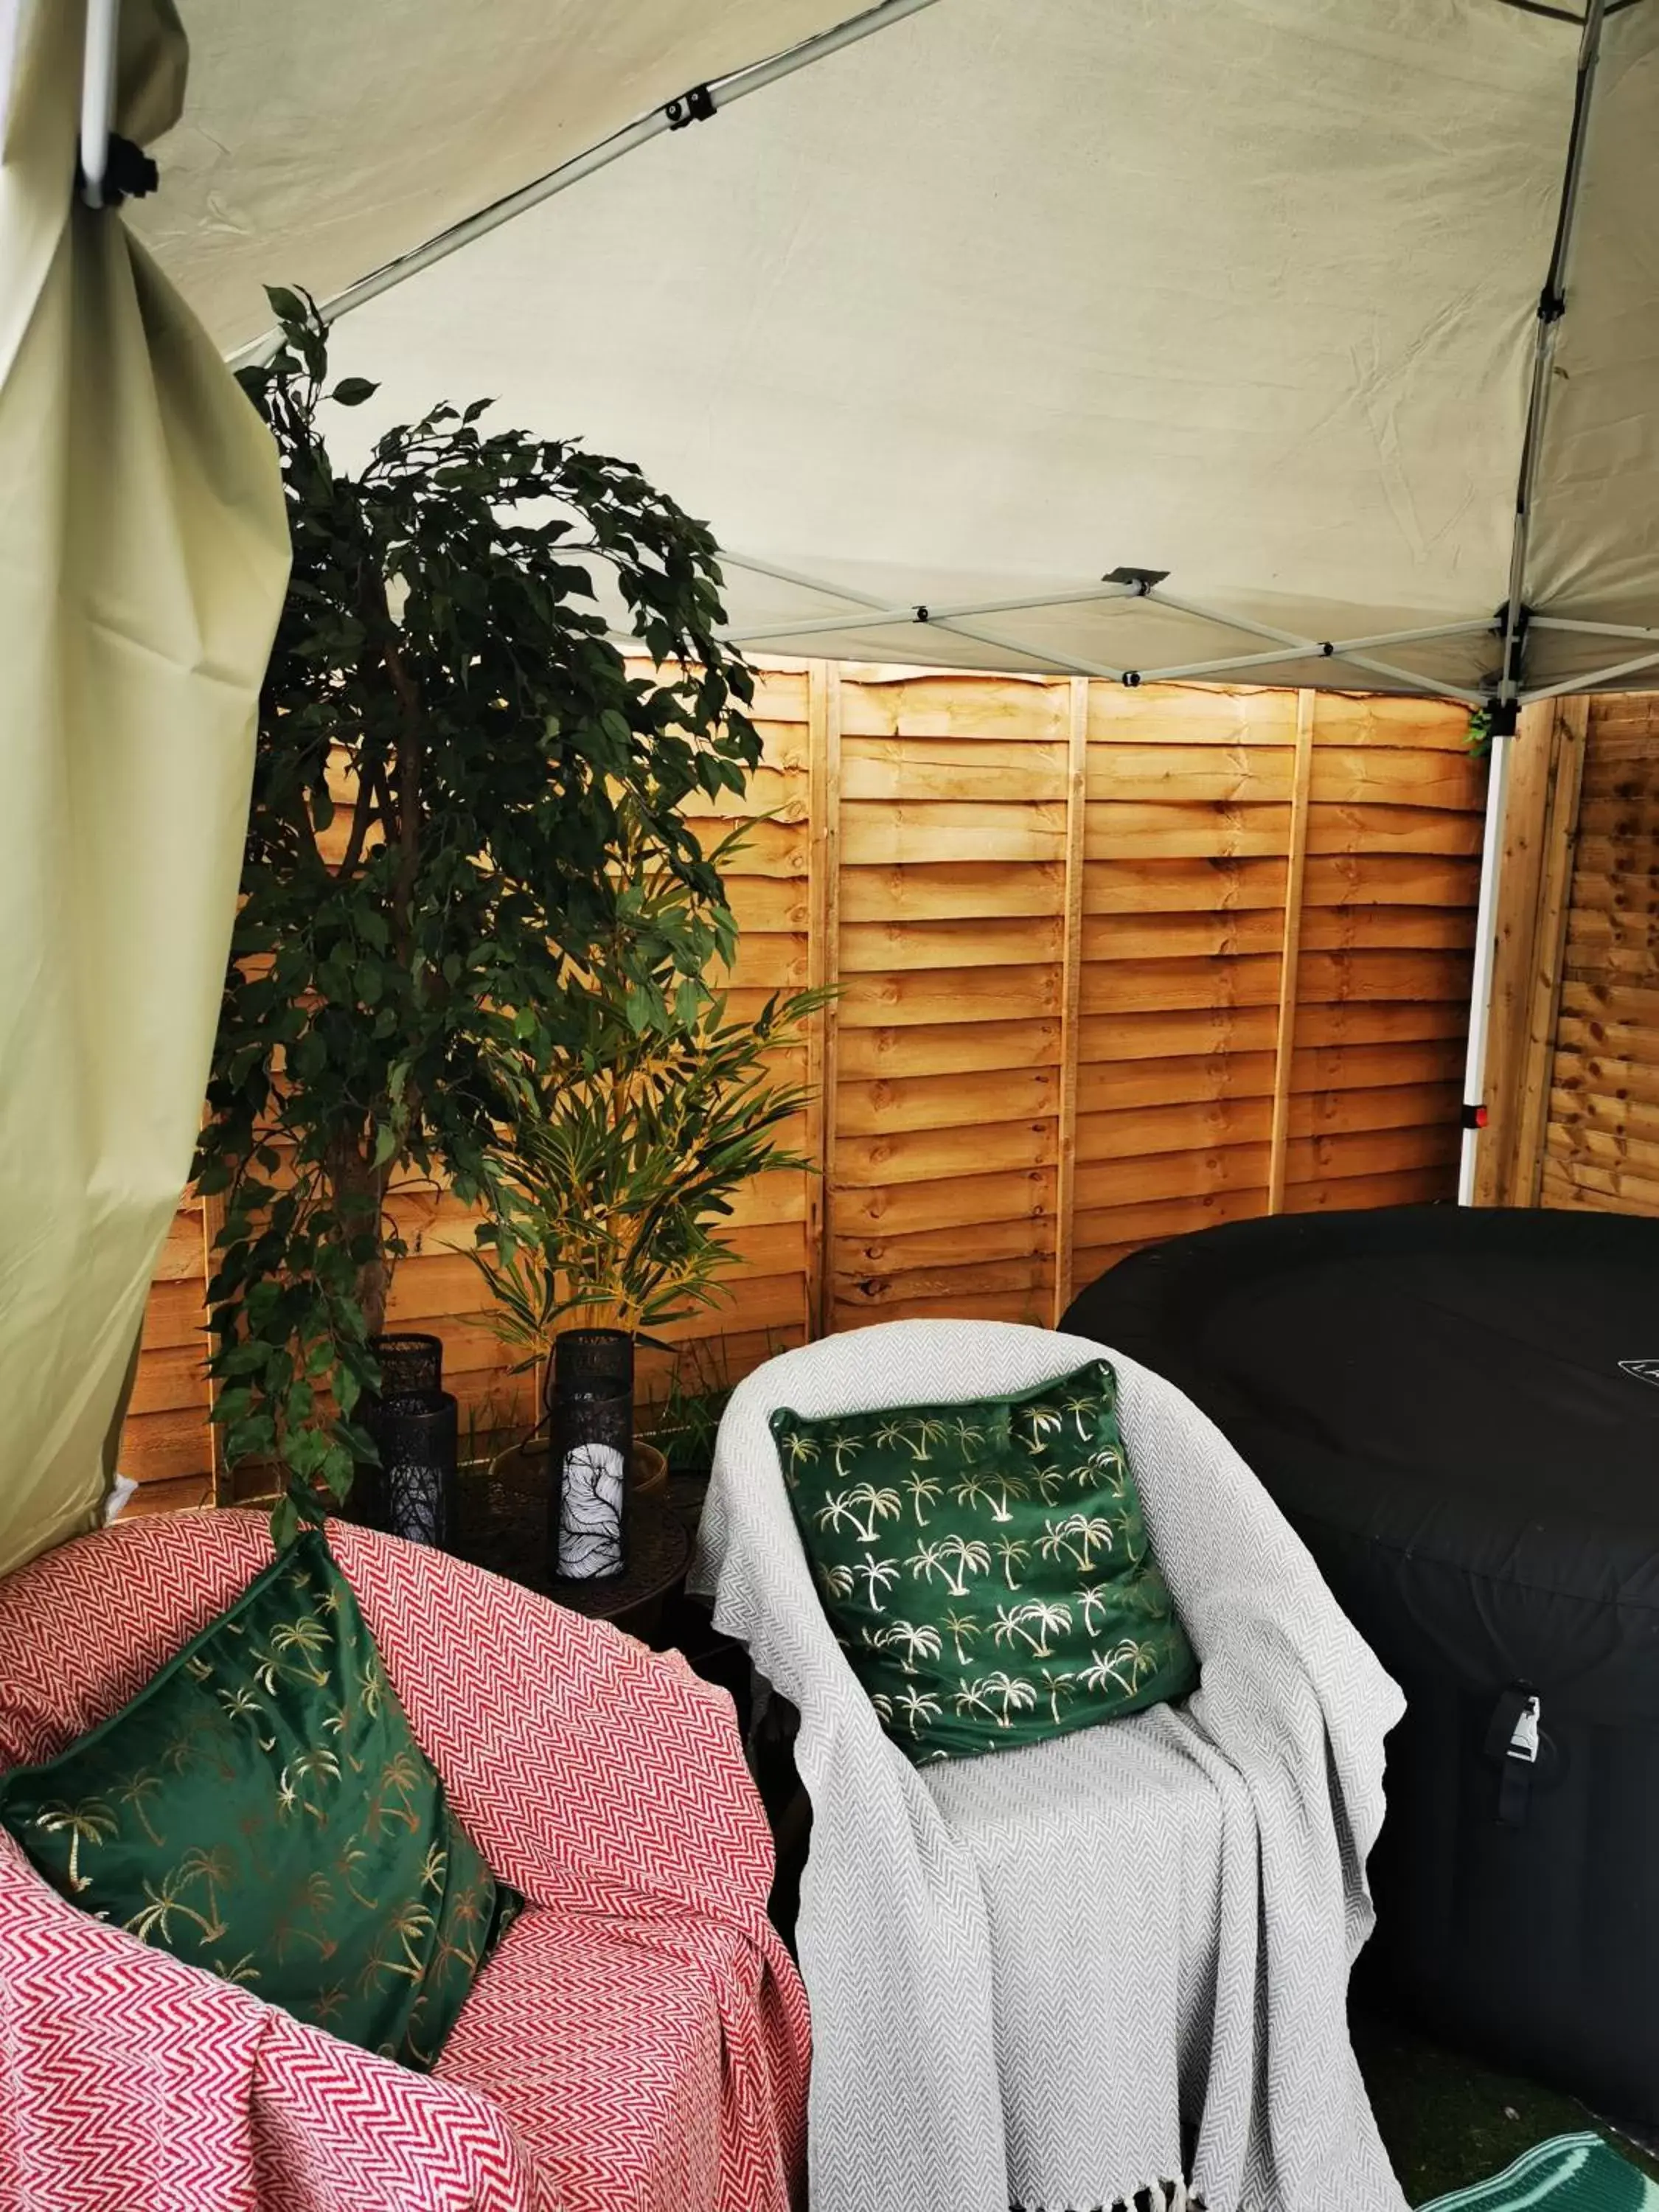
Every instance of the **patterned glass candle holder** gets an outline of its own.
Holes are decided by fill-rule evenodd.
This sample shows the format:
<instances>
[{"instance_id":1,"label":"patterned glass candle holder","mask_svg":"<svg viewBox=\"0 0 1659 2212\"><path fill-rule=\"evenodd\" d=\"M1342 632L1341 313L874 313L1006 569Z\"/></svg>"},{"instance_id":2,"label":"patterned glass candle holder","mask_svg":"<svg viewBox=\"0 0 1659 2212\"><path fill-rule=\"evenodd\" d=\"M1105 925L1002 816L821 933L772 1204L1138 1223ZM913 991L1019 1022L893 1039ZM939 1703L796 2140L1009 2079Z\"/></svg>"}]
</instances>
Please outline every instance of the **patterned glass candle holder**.
<instances>
[{"instance_id":1,"label":"patterned glass candle holder","mask_svg":"<svg viewBox=\"0 0 1659 2212\"><path fill-rule=\"evenodd\" d=\"M566 1331L555 1340L550 1407L554 1452L549 1499L550 1569L562 1580L596 1580L619 1577L626 1569L627 1473L633 1428L633 1339L628 1333L616 1330Z\"/></svg>"},{"instance_id":2,"label":"patterned glass candle holder","mask_svg":"<svg viewBox=\"0 0 1659 2212\"><path fill-rule=\"evenodd\" d=\"M380 1463L361 1470L366 1516L372 1524L408 1540L441 1547L453 1544L456 1534L458 1431L457 1401L441 1389L442 1342L435 1334L387 1333L372 1339L370 1348L380 1370L381 1390L363 1404L363 1423L376 1442Z\"/></svg>"},{"instance_id":3,"label":"patterned glass candle holder","mask_svg":"<svg viewBox=\"0 0 1659 2212\"><path fill-rule=\"evenodd\" d=\"M381 1375L380 1399L386 1403L406 1400L422 1403L433 1403L441 1393L443 1341L438 1335L422 1333L382 1333L372 1339L370 1347Z\"/></svg>"},{"instance_id":4,"label":"patterned glass candle holder","mask_svg":"<svg viewBox=\"0 0 1659 2212\"><path fill-rule=\"evenodd\" d=\"M380 1454L379 1522L388 1532L414 1542L444 1547L453 1543L455 1532L458 1434L458 1403L452 1395L440 1391L434 1403L422 1405L408 1400L383 1401L377 1410L373 1429Z\"/></svg>"},{"instance_id":5,"label":"patterned glass candle holder","mask_svg":"<svg viewBox=\"0 0 1659 2212\"><path fill-rule=\"evenodd\" d=\"M635 1340L631 1333L618 1328L572 1328L556 1334L544 1382L544 1407L550 1418L559 1400L633 1393Z\"/></svg>"}]
</instances>

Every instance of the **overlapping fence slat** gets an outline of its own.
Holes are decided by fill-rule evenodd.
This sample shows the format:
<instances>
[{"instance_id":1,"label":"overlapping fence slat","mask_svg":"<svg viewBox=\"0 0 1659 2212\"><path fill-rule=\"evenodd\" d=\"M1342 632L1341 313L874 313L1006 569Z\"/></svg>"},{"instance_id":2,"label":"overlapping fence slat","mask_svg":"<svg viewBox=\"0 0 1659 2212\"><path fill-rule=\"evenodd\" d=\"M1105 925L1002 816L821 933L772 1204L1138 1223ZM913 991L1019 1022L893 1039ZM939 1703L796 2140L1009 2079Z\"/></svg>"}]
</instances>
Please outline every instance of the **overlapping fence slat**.
<instances>
[{"instance_id":1,"label":"overlapping fence slat","mask_svg":"<svg viewBox=\"0 0 1659 2212\"><path fill-rule=\"evenodd\" d=\"M767 669L757 700L765 762L741 808L698 811L710 839L743 817L753 832L728 881L743 932L730 1005L751 1011L773 990L834 981L839 1000L779 1068L824 1086L793 1139L824 1171L767 1176L740 1197L729 1303L667 1332L702 1375L736 1374L811 1332L898 1316L961 1313L1048 1322L1077 1285L1137 1244L1268 1209L1375 1205L1452 1194L1484 774L1465 748L1463 711L1431 702L968 674L809 664ZM400 1200L412 1254L397 1272L392 1316L445 1336L447 1375L477 1431L522 1419L528 1398L480 1311L469 1217L443 1193ZM191 1208L167 1249L127 1436L128 1470L184 1498L211 1466L199 1364L204 1228ZM1606 950L1602 975L1659 1004L1659 975L1638 973L1649 939L1627 915L1595 923L1587 908L1577 941ZM1599 1106L1581 1116L1588 1134L1651 1150L1659 1206L1659 1073L1645 1121L1631 1103L1615 1131Z\"/></svg>"},{"instance_id":2,"label":"overlapping fence slat","mask_svg":"<svg viewBox=\"0 0 1659 2212\"><path fill-rule=\"evenodd\" d=\"M1647 695L1618 695L1590 701L1583 737L1582 771L1559 975L1557 1018L1541 1115L1544 1144L1539 1192L1545 1205L1659 1215L1659 701Z\"/></svg>"}]
</instances>

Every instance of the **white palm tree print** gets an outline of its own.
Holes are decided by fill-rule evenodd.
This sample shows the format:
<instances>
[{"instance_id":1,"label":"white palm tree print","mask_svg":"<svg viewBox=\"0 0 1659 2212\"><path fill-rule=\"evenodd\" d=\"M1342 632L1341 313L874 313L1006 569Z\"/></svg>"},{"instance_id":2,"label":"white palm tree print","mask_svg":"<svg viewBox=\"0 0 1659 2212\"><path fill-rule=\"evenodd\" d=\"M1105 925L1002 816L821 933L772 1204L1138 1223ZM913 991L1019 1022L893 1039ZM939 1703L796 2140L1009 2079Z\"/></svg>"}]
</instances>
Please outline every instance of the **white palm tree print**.
<instances>
[{"instance_id":1,"label":"white palm tree print","mask_svg":"<svg viewBox=\"0 0 1659 2212\"><path fill-rule=\"evenodd\" d=\"M917 1659L937 1659L941 1656L942 1645L939 1630L928 1624L914 1624L902 1620L895 1620L875 1638L878 1646L895 1650L901 1653L901 1665L905 1674L914 1674Z\"/></svg>"},{"instance_id":2,"label":"white palm tree print","mask_svg":"<svg viewBox=\"0 0 1659 2212\"><path fill-rule=\"evenodd\" d=\"M1112 1550L1115 1536L1115 1524L1109 1516L1079 1513L1070 1516L1061 1525L1063 1529L1075 1540L1079 1548L1079 1565L1085 1573L1092 1571L1095 1564L1093 1551L1097 1545L1109 1553Z\"/></svg>"},{"instance_id":3,"label":"white palm tree print","mask_svg":"<svg viewBox=\"0 0 1659 2212\"><path fill-rule=\"evenodd\" d=\"M884 1610L882 1601L883 1595L901 1578L898 1563L891 1559L880 1559L867 1554L864 1560L853 1565L851 1571L855 1581L863 1580L867 1587L867 1601L872 1611L879 1613Z\"/></svg>"},{"instance_id":4,"label":"white palm tree print","mask_svg":"<svg viewBox=\"0 0 1659 2212\"><path fill-rule=\"evenodd\" d=\"M970 1643L983 1632L981 1624L973 1616L952 1609L944 1616L944 1629L952 1638L956 1661L958 1665L965 1665L967 1655L963 1648L964 1639Z\"/></svg>"},{"instance_id":5,"label":"white palm tree print","mask_svg":"<svg viewBox=\"0 0 1659 2212\"><path fill-rule=\"evenodd\" d=\"M1042 1669L1053 1723L1058 1726L1060 1719L1060 1708L1061 1704L1077 1695L1078 1684L1076 1674L1070 1670L1058 1670L1044 1666Z\"/></svg>"},{"instance_id":6,"label":"white palm tree print","mask_svg":"<svg viewBox=\"0 0 1659 2212\"><path fill-rule=\"evenodd\" d=\"M1062 1425L1062 1415L1058 1408L1035 1404L1024 1408L1025 1420L1029 1427L1029 1435L1026 1440L1027 1449L1035 1453L1041 1450L1048 1438L1057 1433Z\"/></svg>"},{"instance_id":7,"label":"white palm tree print","mask_svg":"<svg viewBox=\"0 0 1659 2212\"><path fill-rule=\"evenodd\" d=\"M1000 1645L1010 1644L1018 1639L1034 1652L1036 1640L1032 1635L1025 1620L1026 1607L998 1604L993 1630L993 1641Z\"/></svg>"},{"instance_id":8,"label":"white palm tree print","mask_svg":"<svg viewBox=\"0 0 1659 2212\"><path fill-rule=\"evenodd\" d=\"M1078 1594L1085 1630L1092 1634L1103 1620L1109 1618L1115 1602L1121 1599L1121 1592L1113 1583L1100 1583L1085 1588Z\"/></svg>"},{"instance_id":9,"label":"white palm tree print","mask_svg":"<svg viewBox=\"0 0 1659 2212\"><path fill-rule=\"evenodd\" d=\"M974 1573L989 1572L990 1557L988 1547L979 1540L965 1540L957 1534L925 1543L906 1559L905 1565L921 1580L927 1583L937 1573L957 1598L967 1595L966 1579Z\"/></svg>"},{"instance_id":10,"label":"white palm tree print","mask_svg":"<svg viewBox=\"0 0 1659 2212\"><path fill-rule=\"evenodd\" d=\"M949 1425L942 1419L925 1417L913 1420L908 1425L908 1441L915 1458L918 1461L927 1461L931 1456L928 1445L944 1442L950 1434Z\"/></svg>"},{"instance_id":11,"label":"white palm tree print","mask_svg":"<svg viewBox=\"0 0 1659 2212\"><path fill-rule=\"evenodd\" d=\"M852 1568L842 1562L826 1566L820 1565L817 1571L825 1593L831 1597L843 1598L850 1595L855 1587Z\"/></svg>"},{"instance_id":12,"label":"white palm tree print","mask_svg":"<svg viewBox=\"0 0 1659 2212\"><path fill-rule=\"evenodd\" d=\"M1097 1389L1073 1387L1058 1401L1058 1411L1062 1416L1073 1420L1079 1441L1088 1442L1091 1428L1102 1407L1102 1399Z\"/></svg>"},{"instance_id":13,"label":"white palm tree print","mask_svg":"<svg viewBox=\"0 0 1659 2212\"><path fill-rule=\"evenodd\" d=\"M966 1596L967 1580L975 1575L989 1574L992 1560L988 1545L980 1539L967 1539L954 1534L942 1540L939 1548L943 1564L941 1568L954 1596ZM952 1565L957 1570L954 1576L950 1572Z\"/></svg>"},{"instance_id":14,"label":"white palm tree print","mask_svg":"<svg viewBox=\"0 0 1659 2212\"><path fill-rule=\"evenodd\" d=\"M937 1502L942 1492L942 1486L939 1480L917 1470L906 1478L902 1486L910 1501L917 1526L927 1526L929 1516L921 1510L924 1504L931 1505Z\"/></svg>"},{"instance_id":15,"label":"white palm tree print","mask_svg":"<svg viewBox=\"0 0 1659 2212\"><path fill-rule=\"evenodd\" d=\"M1036 1692L1032 1684L1023 1678L1000 1671L985 1678L982 1686L987 1695L997 1698L1000 1706L999 1725L1006 1729L1010 1725L1013 1711L1033 1709L1036 1703Z\"/></svg>"},{"instance_id":16,"label":"white palm tree print","mask_svg":"<svg viewBox=\"0 0 1659 2212\"><path fill-rule=\"evenodd\" d=\"M803 1465L817 1459L820 1455L820 1447L817 1437L798 1431L791 1431L782 1439L782 1450L790 1473L795 1472Z\"/></svg>"},{"instance_id":17,"label":"white palm tree print","mask_svg":"<svg viewBox=\"0 0 1659 2212\"><path fill-rule=\"evenodd\" d=\"M919 1736L922 1724L939 1718L942 1711L939 1699L932 1695L911 1686L902 1692L897 1701L900 1711L903 1714L912 1737Z\"/></svg>"},{"instance_id":18,"label":"white palm tree print","mask_svg":"<svg viewBox=\"0 0 1659 2212\"><path fill-rule=\"evenodd\" d=\"M1084 1462L1084 1472L1097 1487L1103 1488L1114 1502L1121 1503L1127 1480L1127 1464L1121 1448L1112 1445L1103 1447L1089 1455Z\"/></svg>"},{"instance_id":19,"label":"white palm tree print","mask_svg":"<svg viewBox=\"0 0 1659 2212\"><path fill-rule=\"evenodd\" d=\"M1070 1607L1063 1602L1033 1598L1022 1607L1017 1617L1023 1625L1035 1656L1043 1660L1052 1656L1052 1648L1048 1640L1050 1636L1069 1629L1073 1618Z\"/></svg>"},{"instance_id":20,"label":"white palm tree print","mask_svg":"<svg viewBox=\"0 0 1659 2212\"><path fill-rule=\"evenodd\" d=\"M1008 1505L1011 1498L1024 1498L1029 1493L1029 1485L1024 1478L1004 1469L1000 1469L988 1478L991 1490L995 1493L992 1502L993 1518L1000 1522L1006 1522L1012 1517Z\"/></svg>"},{"instance_id":21,"label":"white palm tree print","mask_svg":"<svg viewBox=\"0 0 1659 2212\"><path fill-rule=\"evenodd\" d=\"M1062 1521L1048 1523L1039 1544L1039 1552L1045 1559L1066 1559L1082 1572L1089 1572L1094 1568L1093 1547L1098 1543L1109 1550L1113 1536L1113 1523L1105 1517L1073 1514Z\"/></svg>"},{"instance_id":22,"label":"white palm tree print","mask_svg":"<svg viewBox=\"0 0 1659 2212\"><path fill-rule=\"evenodd\" d=\"M1012 1590L1018 1587L1018 1578L1014 1572L1015 1565L1024 1566L1029 1559L1030 1546L1024 1540L1004 1536L994 1540L994 1549L1003 1567L1006 1586Z\"/></svg>"},{"instance_id":23,"label":"white palm tree print","mask_svg":"<svg viewBox=\"0 0 1659 2212\"><path fill-rule=\"evenodd\" d=\"M1158 1662L1158 1648L1151 1643L1126 1638L1104 1654L1097 1650L1091 1653L1093 1663L1080 1677L1084 1686L1103 1691L1109 1684L1132 1696L1144 1679L1156 1671Z\"/></svg>"},{"instance_id":24,"label":"white palm tree print","mask_svg":"<svg viewBox=\"0 0 1659 2212\"><path fill-rule=\"evenodd\" d=\"M990 1478L983 1470L971 1469L951 1490L951 1497L958 1503L974 1510L981 1503L992 1504Z\"/></svg>"},{"instance_id":25,"label":"white palm tree print","mask_svg":"<svg viewBox=\"0 0 1659 2212\"><path fill-rule=\"evenodd\" d=\"M1127 1668L1132 1692L1139 1688L1141 1682L1157 1672L1160 1659L1158 1647L1152 1642L1127 1638L1118 1646L1114 1655Z\"/></svg>"},{"instance_id":26,"label":"white palm tree print","mask_svg":"<svg viewBox=\"0 0 1659 2212\"><path fill-rule=\"evenodd\" d=\"M849 1522L856 1528L858 1524L857 1509L854 1504L852 1492L842 1492L830 1494L818 1509L815 1517L820 1531L838 1528Z\"/></svg>"},{"instance_id":27,"label":"white palm tree print","mask_svg":"<svg viewBox=\"0 0 1659 2212\"><path fill-rule=\"evenodd\" d=\"M858 1486L845 1494L846 1504L854 1517L860 1540L866 1544L875 1542L877 1524L881 1519L899 1517L902 1507L898 1491L890 1487L878 1487L867 1482ZM866 1519L859 1522L856 1516L861 1510Z\"/></svg>"},{"instance_id":28,"label":"white palm tree print","mask_svg":"<svg viewBox=\"0 0 1659 2212\"><path fill-rule=\"evenodd\" d=\"M855 1429L850 1431L842 1429L829 1439L837 1479L844 1478L847 1473L847 1456L862 1449L864 1440Z\"/></svg>"},{"instance_id":29,"label":"white palm tree print","mask_svg":"<svg viewBox=\"0 0 1659 2212\"><path fill-rule=\"evenodd\" d=\"M991 1680L998 1678L989 1678L964 1682L956 1691L952 1701L957 1712L964 1716L973 1713L980 1713L988 1719L995 1717L992 1704Z\"/></svg>"}]
</instances>

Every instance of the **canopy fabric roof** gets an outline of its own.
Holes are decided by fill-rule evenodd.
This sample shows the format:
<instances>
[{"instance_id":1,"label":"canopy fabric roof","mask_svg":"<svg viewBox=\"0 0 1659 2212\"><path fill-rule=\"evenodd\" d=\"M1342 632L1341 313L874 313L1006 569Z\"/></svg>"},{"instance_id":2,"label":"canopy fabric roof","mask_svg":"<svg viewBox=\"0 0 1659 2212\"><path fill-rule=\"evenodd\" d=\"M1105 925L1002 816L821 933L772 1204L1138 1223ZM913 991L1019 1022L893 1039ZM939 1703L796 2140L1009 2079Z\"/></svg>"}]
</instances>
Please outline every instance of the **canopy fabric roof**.
<instances>
[{"instance_id":1,"label":"canopy fabric roof","mask_svg":"<svg viewBox=\"0 0 1659 2212\"><path fill-rule=\"evenodd\" d=\"M502 418L626 453L712 526L726 550L733 632L772 649L1016 667L1186 672L1260 653L1262 680L1489 690L1498 678L1534 368L1545 404L1518 602L1531 611L1511 690L1594 681L1659 650L1659 640L1548 629L1550 620L1659 627L1659 0L1592 1L1592 24L1495 0L1203 0L1098 8L1071 0L906 0L880 27L744 100L648 141L351 313L337 330L336 364L381 381L365 431L447 398L499 394ZM846 15L846 2L495 0L436 9L410 0L264 11L197 0L191 119L161 148L164 191L141 225L227 347L260 324L255 281L301 282L324 296L704 79L782 49ZM1594 64L1561 315L1541 319L1584 59ZM1450 627L1455 634L1319 655L1317 646ZM1099 580L1121 568L1168 574L1152 596Z\"/></svg>"}]
</instances>

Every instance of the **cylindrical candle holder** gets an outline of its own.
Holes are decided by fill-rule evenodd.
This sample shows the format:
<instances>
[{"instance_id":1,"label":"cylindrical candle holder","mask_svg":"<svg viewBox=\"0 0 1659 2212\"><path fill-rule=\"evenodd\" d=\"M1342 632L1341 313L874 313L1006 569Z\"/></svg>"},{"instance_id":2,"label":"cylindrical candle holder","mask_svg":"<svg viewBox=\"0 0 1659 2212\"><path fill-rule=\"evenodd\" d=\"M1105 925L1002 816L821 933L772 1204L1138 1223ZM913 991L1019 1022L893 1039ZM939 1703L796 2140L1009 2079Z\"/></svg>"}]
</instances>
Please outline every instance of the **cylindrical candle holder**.
<instances>
[{"instance_id":1,"label":"cylindrical candle holder","mask_svg":"<svg viewBox=\"0 0 1659 2212\"><path fill-rule=\"evenodd\" d=\"M409 1399L380 1401L372 1425L380 1455L379 1524L390 1533L414 1542L444 1547L454 1540L456 1510L458 1425L457 1401L449 1393L439 1392L434 1403L422 1404Z\"/></svg>"},{"instance_id":2,"label":"cylindrical candle holder","mask_svg":"<svg viewBox=\"0 0 1659 2212\"><path fill-rule=\"evenodd\" d=\"M441 1389L442 1343L439 1336L421 1333L385 1333L370 1339L370 1349L380 1370L381 1389L363 1402L361 1419L377 1444L380 1465L359 1470L362 1515L371 1524L410 1540L441 1547L453 1543L456 1533L458 1419L456 1401Z\"/></svg>"},{"instance_id":3,"label":"cylindrical candle holder","mask_svg":"<svg viewBox=\"0 0 1659 2212\"><path fill-rule=\"evenodd\" d=\"M559 1399L633 1393L635 1339L629 1331L597 1328L568 1329L556 1334L544 1383L544 1406L550 1417Z\"/></svg>"},{"instance_id":4,"label":"cylindrical candle holder","mask_svg":"<svg viewBox=\"0 0 1659 2212\"><path fill-rule=\"evenodd\" d=\"M408 1399L425 1403L435 1401L442 1390L442 1340L435 1334L409 1332L386 1332L371 1338L370 1349L381 1374L379 1399L385 1403Z\"/></svg>"},{"instance_id":5,"label":"cylindrical candle holder","mask_svg":"<svg viewBox=\"0 0 1659 2212\"><path fill-rule=\"evenodd\" d=\"M626 1569L627 1474L633 1432L633 1337L625 1330L598 1329L564 1331L555 1340L548 1407L551 1418L553 1459L549 1491L549 1565L560 1579L598 1580L618 1577Z\"/></svg>"}]
</instances>

